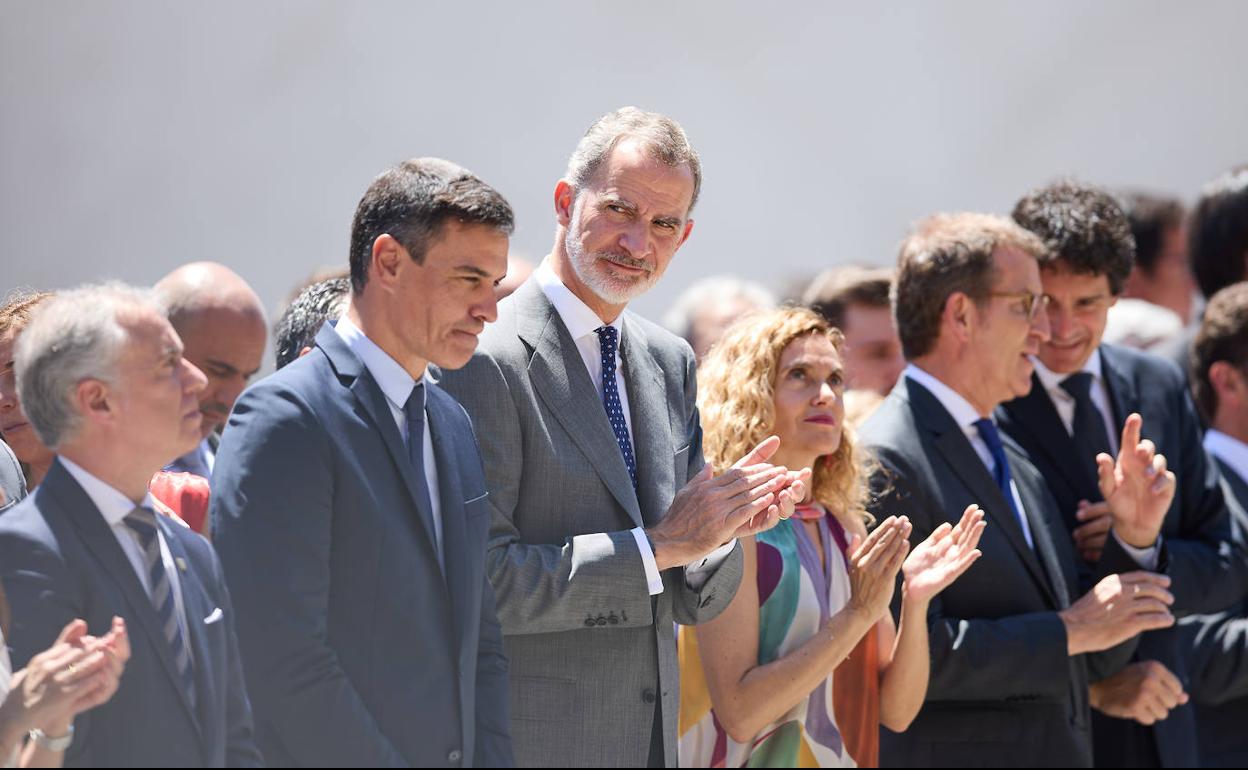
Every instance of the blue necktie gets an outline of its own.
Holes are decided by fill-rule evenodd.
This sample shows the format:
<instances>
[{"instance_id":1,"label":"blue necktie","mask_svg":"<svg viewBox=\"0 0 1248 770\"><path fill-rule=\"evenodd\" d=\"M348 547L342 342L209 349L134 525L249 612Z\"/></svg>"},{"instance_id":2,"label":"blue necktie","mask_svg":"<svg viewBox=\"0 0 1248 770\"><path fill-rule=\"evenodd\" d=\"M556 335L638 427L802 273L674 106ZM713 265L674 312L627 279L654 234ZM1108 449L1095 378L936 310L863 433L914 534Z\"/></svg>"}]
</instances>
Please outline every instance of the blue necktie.
<instances>
[{"instance_id":1,"label":"blue necktie","mask_svg":"<svg viewBox=\"0 0 1248 770\"><path fill-rule=\"evenodd\" d=\"M1016 506L1012 488L1012 478L1003 444L996 426L990 419L985 418L978 420L974 423L981 437L988 447L994 463L993 476L1005 499L1020 521L1020 525L1027 529L1021 513Z\"/></svg>"},{"instance_id":2,"label":"blue necktie","mask_svg":"<svg viewBox=\"0 0 1248 770\"><path fill-rule=\"evenodd\" d=\"M424 460L424 436L426 395L423 382L417 382L404 406L408 436L407 442L409 458L420 498L418 502L430 535L434 540L434 546L440 568L444 568L444 560L441 548L436 535L437 531L433 518L430 492L426 476Z\"/></svg>"},{"instance_id":3,"label":"blue necktie","mask_svg":"<svg viewBox=\"0 0 1248 770\"><path fill-rule=\"evenodd\" d=\"M183 686L191 704L196 704L196 694L194 668L176 611L176 602L169 577L162 558L155 512L147 508L138 507L125 517L124 522L138 537L143 552L151 590L150 597L170 647Z\"/></svg>"},{"instance_id":4,"label":"blue necktie","mask_svg":"<svg viewBox=\"0 0 1248 770\"><path fill-rule=\"evenodd\" d=\"M599 338L602 359L603 404L624 460L634 488L637 484L635 459L621 403L616 377L616 359L618 340L618 330L608 325L595 330Z\"/></svg>"}]
</instances>

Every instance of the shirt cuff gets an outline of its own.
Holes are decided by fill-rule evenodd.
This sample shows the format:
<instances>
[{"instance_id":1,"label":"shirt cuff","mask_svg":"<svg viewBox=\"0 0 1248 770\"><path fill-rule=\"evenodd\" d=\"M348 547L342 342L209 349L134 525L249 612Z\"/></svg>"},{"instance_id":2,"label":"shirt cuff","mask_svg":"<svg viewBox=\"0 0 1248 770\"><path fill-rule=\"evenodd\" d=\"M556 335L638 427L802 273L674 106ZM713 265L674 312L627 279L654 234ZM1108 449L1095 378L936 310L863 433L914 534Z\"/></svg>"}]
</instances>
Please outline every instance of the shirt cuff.
<instances>
[{"instance_id":1,"label":"shirt cuff","mask_svg":"<svg viewBox=\"0 0 1248 770\"><path fill-rule=\"evenodd\" d=\"M710 577L730 554L738 541L734 539L718 548L700 561L685 566L685 578L686 584L691 590L700 591Z\"/></svg>"},{"instance_id":2,"label":"shirt cuff","mask_svg":"<svg viewBox=\"0 0 1248 770\"><path fill-rule=\"evenodd\" d=\"M654 596L662 593L664 589L661 577L651 545L643 529L639 527L631 530L637 544L642 560L648 587L649 595Z\"/></svg>"},{"instance_id":3,"label":"shirt cuff","mask_svg":"<svg viewBox=\"0 0 1248 770\"><path fill-rule=\"evenodd\" d=\"M1128 545L1121 539L1116 531L1111 530L1112 536L1129 556L1143 569L1149 571L1156 571L1159 559L1161 540L1160 534L1154 545L1147 548L1138 548Z\"/></svg>"}]
</instances>

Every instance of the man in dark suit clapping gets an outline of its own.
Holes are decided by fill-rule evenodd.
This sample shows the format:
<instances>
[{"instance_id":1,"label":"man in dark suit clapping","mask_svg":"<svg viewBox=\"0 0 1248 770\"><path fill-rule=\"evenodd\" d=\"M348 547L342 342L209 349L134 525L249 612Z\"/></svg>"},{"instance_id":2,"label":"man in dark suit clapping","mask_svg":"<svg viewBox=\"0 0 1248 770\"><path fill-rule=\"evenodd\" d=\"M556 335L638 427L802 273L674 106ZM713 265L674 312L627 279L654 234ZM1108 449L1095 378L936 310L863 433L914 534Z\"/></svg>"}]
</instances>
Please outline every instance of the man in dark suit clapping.
<instances>
[{"instance_id":1,"label":"man in dark suit clapping","mask_svg":"<svg viewBox=\"0 0 1248 770\"><path fill-rule=\"evenodd\" d=\"M929 617L932 674L924 706L906 734L883 736L881 763L890 766L1079 766L1091 764L1087 686L1091 653L1109 651L1147 629L1170 625L1168 579L1142 571L1104 576L1093 591L1079 597L1070 540L1043 479L1017 444L1000 434L992 416L999 403L1031 389L1031 359L1049 335L1038 262L1046 250L1039 240L1007 220L976 213L926 219L902 245L893 306L908 367L894 390L860 431L864 442L879 458L881 469L872 480L877 496L870 507L875 516L909 515L917 542L946 521L954 523L969 503L985 508L989 523L979 546L984 556L934 602ZM1122 517L1146 528L1160 520L1173 494L1173 475L1165 471L1164 460L1138 444L1139 418L1132 419L1117 466L1103 469L1103 481L1111 503ZM1106 664L1124 660L1129 651L1113 649Z\"/></svg>"},{"instance_id":2,"label":"man in dark suit clapping","mask_svg":"<svg viewBox=\"0 0 1248 770\"><path fill-rule=\"evenodd\" d=\"M226 575L238 598L240 638L261 746L273 764L308 766L499 766L513 763L507 713L507 661L484 564L488 522L485 481L467 413L430 377L428 364L455 369L471 358L484 325L496 318L495 284L505 275L513 212L501 195L464 169L439 159L421 158L392 167L374 180L356 209L350 248L352 296L344 317L319 331L315 349L242 394L227 425L214 471L211 513Z\"/></svg>"}]
</instances>

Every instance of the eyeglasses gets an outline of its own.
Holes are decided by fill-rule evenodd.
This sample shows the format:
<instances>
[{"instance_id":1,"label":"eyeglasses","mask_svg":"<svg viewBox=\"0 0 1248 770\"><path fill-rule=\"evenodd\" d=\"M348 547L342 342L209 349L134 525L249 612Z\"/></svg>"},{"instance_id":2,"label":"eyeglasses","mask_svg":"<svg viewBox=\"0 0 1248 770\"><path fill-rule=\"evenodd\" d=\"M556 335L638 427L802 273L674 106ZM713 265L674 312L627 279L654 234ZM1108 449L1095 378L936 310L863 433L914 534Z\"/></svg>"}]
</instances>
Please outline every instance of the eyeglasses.
<instances>
[{"instance_id":1,"label":"eyeglasses","mask_svg":"<svg viewBox=\"0 0 1248 770\"><path fill-rule=\"evenodd\" d=\"M1029 323L1034 321L1037 315L1049 305L1050 297L1046 294L1038 294L1025 291L1020 292L990 292L989 296L1018 300L1022 300L1024 313Z\"/></svg>"}]
</instances>

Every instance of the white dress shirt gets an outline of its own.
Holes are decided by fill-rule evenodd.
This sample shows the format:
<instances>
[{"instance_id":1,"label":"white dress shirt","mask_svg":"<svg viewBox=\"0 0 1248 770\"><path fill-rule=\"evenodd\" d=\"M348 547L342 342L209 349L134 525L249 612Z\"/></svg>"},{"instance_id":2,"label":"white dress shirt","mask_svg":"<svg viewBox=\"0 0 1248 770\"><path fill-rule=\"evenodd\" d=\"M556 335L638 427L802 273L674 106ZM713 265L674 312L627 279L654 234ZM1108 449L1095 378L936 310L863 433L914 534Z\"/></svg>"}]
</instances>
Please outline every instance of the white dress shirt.
<instances>
[{"instance_id":1,"label":"white dress shirt","mask_svg":"<svg viewBox=\"0 0 1248 770\"><path fill-rule=\"evenodd\" d=\"M375 381L384 395L392 416L405 444L410 441L404 407L417 382L402 366L370 339L344 314L334 328L337 334L360 359ZM428 396L426 391L426 416L423 433L423 463L430 496L437 551L443 555L443 527L439 493L440 489L427 406ZM426 370L421 379L426 383L435 382Z\"/></svg>"},{"instance_id":2,"label":"white dress shirt","mask_svg":"<svg viewBox=\"0 0 1248 770\"><path fill-rule=\"evenodd\" d=\"M1227 465L1244 480L1248 481L1248 444L1216 429L1210 429L1205 435L1203 442L1204 449L1209 453Z\"/></svg>"},{"instance_id":3,"label":"white dress shirt","mask_svg":"<svg viewBox=\"0 0 1248 770\"><path fill-rule=\"evenodd\" d=\"M1089 390L1090 399L1100 413L1104 423L1112 455L1116 457L1119 451L1119 427L1115 425L1108 387L1104 378L1101 354L1098 348L1079 371L1092 374L1092 384ZM1037 356L1032 358L1037 376L1054 406L1068 435L1074 435L1073 423L1077 400L1060 385L1071 374L1057 374L1048 369ZM1148 570L1155 570L1159 559L1160 536L1153 546L1146 548L1136 548L1123 542L1116 531L1111 530L1114 538L1138 565Z\"/></svg>"},{"instance_id":4,"label":"white dress shirt","mask_svg":"<svg viewBox=\"0 0 1248 770\"><path fill-rule=\"evenodd\" d=\"M911 362L903 372L904 376L921 385L931 392L948 412L963 432L991 476L995 471L995 463L991 451L974 424L983 417L964 397L932 375ZM1026 542L1034 550L1034 541L1021 497L1016 482L1011 474L1011 492L1017 515Z\"/></svg>"},{"instance_id":5,"label":"white dress shirt","mask_svg":"<svg viewBox=\"0 0 1248 770\"><path fill-rule=\"evenodd\" d=\"M122 493L62 455L58 459L95 505L103 517L130 563L146 593L151 597L153 588L147 568L146 557L137 533L123 521L136 507L135 503ZM188 626L180 583L180 572L173 558L161 528L157 525L156 530L163 564L174 597L176 615L183 634L187 655L193 657ZM149 492L138 506L159 511ZM156 513L158 519L164 514Z\"/></svg>"},{"instance_id":6,"label":"white dress shirt","mask_svg":"<svg viewBox=\"0 0 1248 770\"><path fill-rule=\"evenodd\" d=\"M633 435L626 381L623 372L621 351L624 347L624 331L619 318L608 325L563 283L550 266L549 260L544 260L535 272L535 280L556 311L575 343L600 399L603 395L602 353L597 329L609 325L616 329L618 337L615 378L628 435L636 456L636 443ZM717 549L703 559L686 566L686 582L693 590L698 590L728 555L735 544L735 539ZM663 586L652 548L642 527L631 530L641 555L650 595L662 594Z\"/></svg>"}]
</instances>

